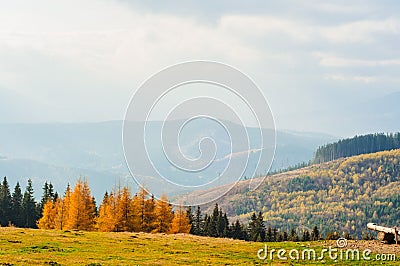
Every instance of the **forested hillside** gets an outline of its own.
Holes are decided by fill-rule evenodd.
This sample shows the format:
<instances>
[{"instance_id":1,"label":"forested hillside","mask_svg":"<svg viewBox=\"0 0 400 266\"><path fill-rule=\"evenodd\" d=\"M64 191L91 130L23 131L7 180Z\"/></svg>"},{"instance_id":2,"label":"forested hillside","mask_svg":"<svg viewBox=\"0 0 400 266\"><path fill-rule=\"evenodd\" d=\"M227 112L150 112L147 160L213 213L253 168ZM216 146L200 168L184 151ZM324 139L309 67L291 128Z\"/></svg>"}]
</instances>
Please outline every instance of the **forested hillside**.
<instances>
[{"instance_id":1,"label":"forested hillside","mask_svg":"<svg viewBox=\"0 0 400 266\"><path fill-rule=\"evenodd\" d=\"M396 149L400 149L400 133L396 133L394 134L372 134L361 136L356 136L352 138L340 140L337 142L324 145L318 148L315 154L313 161L316 164L331 161L340 158L349 157L357 155L371 153L388 150Z\"/></svg>"},{"instance_id":2,"label":"forested hillside","mask_svg":"<svg viewBox=\"0 0 400 266\"><path fill-rule=\"evenodd\" d=\"M224 197L218 200L222 208L227 211L228 216L237 217L243 221L248 220L253 212L261 211L263 215L266 226L276 227L280 230L288 231L289 228L311 228L316 224L324 236L330 231L336 231L342 235L349 234L359 238L366 232L366 223L371 222L391 226L397 225L400 214L400 150L392 150L352 157L312 166L294 171L267 177L259 188L253 192L248 191L249 180L241 182Z\"/></svg>"}]
</instances>

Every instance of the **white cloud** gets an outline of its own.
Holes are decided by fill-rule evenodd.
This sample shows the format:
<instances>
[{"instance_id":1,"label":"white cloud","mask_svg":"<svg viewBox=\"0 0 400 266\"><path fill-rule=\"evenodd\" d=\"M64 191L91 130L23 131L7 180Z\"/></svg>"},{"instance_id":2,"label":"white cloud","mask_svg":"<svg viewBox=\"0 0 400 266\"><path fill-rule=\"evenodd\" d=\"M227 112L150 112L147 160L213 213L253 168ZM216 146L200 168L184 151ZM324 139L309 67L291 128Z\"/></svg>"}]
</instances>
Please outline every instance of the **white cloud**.
<instances>
[{"instance_id":1,"label":"white cloud","mask_svg":"<svg viewBox=\"0 0 400 266\"><path fill-rule=\"evenodd\" d=\"M92 120L121 119L132 92L148 77L166 66L187 60L206 59L225 62L243 70L253 78L270 98L270 102L278 121L280 112L313 112L319 105L325 105L326 87L340 84L344 90L352 90L366 84L373 90L379 91L382 87L392 91L399 88L400 82L397 77L400 58L396 43L400 41L400 19L382 7L379 14L374 14L370 4L359 5L318 3L314 5L294 3L292 7L276 7L270 9L266 6L245 12L239 10L228 12L224 9L210 20L198 19L195 15L169 12L164 9L160 12L154 11L150 3L148 8L136 9L134 5L127 6L124 1L97 0L56 2L49 0L31 1L4 1L0 10L0 86L17 91L31 99L37 99L57 107L51 112L43 112L41 121L52 120L70 121L75 119ZM289 117L282 124L303 124ZM355 100L360 95L349 95L349 99ZM334 68L335 73L327 73L328 68Z\"/></svg>"},{"instance_id":2,"label":"white cloud","mask_svg":"<svg viewBox=\"0 0 400 266\"><path fill-rule=\"evenodd\" d=\"M358 6L356 2L350 2L346 3L346 5L329 2L317 1L319 2L315 4L315 9L321 12L329 13L344 14L354 15L357 14L364 14L370 11L370 10L369 6L365 5L359 5Z\"/></svg>"},{"instance_id":3,"label":"white cloud","mask_svg":"<svg viewBox=\"0 0 400 266\"><path fill-rule=\"evenodd\" d=\"M302 22L290 19L270 16L242 15L224 15L220 20L218 25L222 31L231 32L239 37L245 37L251 35L260 37L271 34L283 36L288 36L295 41L300 42L310 41L313 33L313 27Z\"/></svg>"},{"instance_id":4,"label":"white cloud","mask_svg":"<svg viewBox=\"0 0 400 266\"><path fill-rule=\"evenodd\" d=\"M379 81L377 80L379 79L375 76L362 76L354 75L336 74L327 74L323 77L327 80L342 81L342 82L349 81L359 82L361 83L368 84Z\"/></svg>"},{"instance_id":5,"label":"white cloud","mask_svg":"<svg viewBox=\"0 0 400 266\"><path fill-rule=\"evenodd\" d=\"M367 67L390 66L400 66L400 59L383 59L381 60L365 59L349 58L336 56L331 54L316 52L312 54L319 59L319 65L326 67Z\"/></svg>"},{"instance_id":6,"label":"white cloud","mask_svg":"<svg viewBox=\"0 0 400 266\"><path fill-rule=\"evenodd\" d=\"M332 42L341 43L363 43L377 41L381 37L379 34L399 35L400 31L400 20L391 18L387 19L381 20L364 20L345 23L344 24L330 27L322 27L319 29L321 36Z\"/></svg>"}]
</instances>

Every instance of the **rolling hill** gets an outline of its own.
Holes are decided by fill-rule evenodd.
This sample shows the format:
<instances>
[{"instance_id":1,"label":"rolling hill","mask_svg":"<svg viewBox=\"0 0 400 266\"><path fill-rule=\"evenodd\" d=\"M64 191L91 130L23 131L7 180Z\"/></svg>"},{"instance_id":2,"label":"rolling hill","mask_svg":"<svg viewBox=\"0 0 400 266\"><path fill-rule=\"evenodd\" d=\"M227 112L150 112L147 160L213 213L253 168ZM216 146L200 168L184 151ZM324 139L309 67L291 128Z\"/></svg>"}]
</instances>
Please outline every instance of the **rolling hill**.
<instances>
[{"instance_id":1,"label":"rolling hill","mask_svg":"<svg viewBox=\"0 0 400 266\"><path fill-rule=\"evenodd\" d=\"M284 173L266 177L258 189L249 192L249 185L252 180L241 181L230 191L224 196L216 200L222 209L231 217L245 221L249 220L251 213L261 211L263 214L266 226L276 227L280 229L299 228L311 228L316 225L324 235L329 231L335 231L342 234L347 233L359 238L366 230L366 222L373 222L390 226L397 226L400 213L400 149L344 158ZM192 197L208 197L212 195L220 195L226 188L222 186L211 190L203 191L196 191L188 196ZM202 207L210 213L212 204Z\"/></svg>"}]
</instances>

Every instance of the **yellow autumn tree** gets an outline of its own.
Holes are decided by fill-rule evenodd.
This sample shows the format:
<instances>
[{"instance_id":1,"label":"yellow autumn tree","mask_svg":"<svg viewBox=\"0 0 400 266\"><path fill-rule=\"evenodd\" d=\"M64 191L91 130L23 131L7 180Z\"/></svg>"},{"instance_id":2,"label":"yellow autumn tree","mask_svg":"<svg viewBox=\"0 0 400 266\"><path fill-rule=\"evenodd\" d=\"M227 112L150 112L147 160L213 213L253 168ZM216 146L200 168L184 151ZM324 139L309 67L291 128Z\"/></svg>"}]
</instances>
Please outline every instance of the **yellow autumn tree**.
<instances>
[{"instance_id":1,"label":"yellow autumn tree","mask_svg":"<svg viewBox=\"0 0 400 266\"><path fill-rule=\"evenodd\" d=\"M160 199L156 202L154 214L155 214L155 227L153 231L151 232L158 233L166 233L170 232L172 222L173 218L172 207L168 200L167 195L163 194Z\"/></svg>"},{"instance_id":2,"label":"yellow autumn tree","mask_svg":"<svg viewBox=\"0 0 400 266\"><path fill-rule=\"evenodd\" d=\"M148 193L142 186L137 193L138 205L138 210L140 227L140 231L145 231L145 210L146 200L148 196Z\"/></svg>"},{"instance_id":3,"label":"yellow autumn tree","mask_svg":"<svg viewBox=\"0 0 400 266\"><path fill-rule=\"evenodd\" d=\"M136 232L140 232L142 230L141 215L141 201L138 196L139 195L135 194L132 199L130 203L130 212L131 216L130 223L130 231Z\"/></svg>"},{"instance_id":4,"label":"yellow autumn tree","mask_svg":"<svg viewBox=\"0 0 400 266\"><path fill-rule=\"evenodd\" d=\"M148 192L142 187L140 187L139 191L135 194L131 200L130 205L129 211L130 215L129 226L129 231L139 232L143 232L147 231L146 224L150 219L150 213L151 207L148 206L152 205L148 202Z\"/></svg>"},{"instance_id":5,"label":"yellow autumn tree","mask_svg":"<svg viewBox=\"0 0 400 266\"><path fill-rule=\"evenodd\" d=\"M56 202L55 203L57 211L55 215L55 228L61 230L65 228L66 221L68 220L68 216L71 197L71 191L70 186L68 183L65 193L64 198L57 198Z\"/></svg>"},{"instance_id":6,"label":"yellow autumn tree","mask_svg":"<svg viewBox=\"0 0 400 266\"><path fill-rule=\"evenodd\" d=\"M116 204L116 219L117 217L116 226L116 231L128 231L130 230L132 226L131 225L132 215L130 207L131 203L131 193L128 187L123 187L121 191L120 189L116 198L117 201Z\"/></svg>"},{"instance_id":7,"label":"yellow autumn tree","mask_svg":"<svg viewBox=\"0 0 400 266\"><path fill-rule=\"evenodd\" d=\"M109 196L107 192L106 192L104 196L103 200L99 208L99 211L98 216L96 220L96 226L99 231L108 232L115 231L116 221L114 214L115 214L114 201L114 197L112 192Z\"/></svg>"},{"instance_id":8,"label":"yellow autumn tree","mask_svg":"<svg viewBox=\"0 0 400 266\"><path fill-rule=\"evenodd\" d=\"M48 200L43 207L42 217L37 221L37 225L39 229L54 229L56 225L55 217L57 212L56 207L53 201L52 200Z\"/></svg>"},{"instance_id":9,"label":"yellow autumn tree","mask_svg":"<svg viewBox=\"0 0 400 266\"><path fill-rule=\"evenodd\" d=\"M78 180L70 197L70 204L68 212L68 217L66 221L65 228L68 229L93 230L94 226L95 214L95 204L94 199L91 195L90 189L86 180Z\"/></svg>"},{"instance_id":10,"label":"yellow autumn tree","mask_svg":"<svg viewBox=\"0 0 400 266\"><path fill-rule=\"evenodd\" d=\"M155 210L156 202L153 195L150 198L145 201L144 212L144 219L143 224L144 232L151 232L155 229L156 225L156 221Z\"/></svg>"},{"instance_id":11,"label":"yellow autumn tree","mask_svg":"<svg viewBox=\"0 0 400 266\"><path fill-rule=\"evenodd\" d=\"M181 204L176 211L175 210L173 221L172 219L171 233L189 233L191 228L191 225L188 217L186 212L182 206Z\"/></svg>"}]
</instances>

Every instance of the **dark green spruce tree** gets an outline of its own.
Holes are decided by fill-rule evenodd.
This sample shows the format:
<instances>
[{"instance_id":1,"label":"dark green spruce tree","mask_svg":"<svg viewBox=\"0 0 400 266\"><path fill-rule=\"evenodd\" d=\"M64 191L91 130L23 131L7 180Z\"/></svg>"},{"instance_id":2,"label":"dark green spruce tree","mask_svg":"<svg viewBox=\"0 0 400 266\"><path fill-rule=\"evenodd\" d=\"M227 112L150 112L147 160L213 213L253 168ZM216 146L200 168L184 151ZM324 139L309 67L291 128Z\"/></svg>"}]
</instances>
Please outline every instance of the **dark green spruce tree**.
<instances>
[{"instance_id":1,"label":"dark green spruce tree","mask_svg":"<svg viewBox=\"0 0 400 266\"><path fill-rule=\"evenodd\" d=\"M194 229L194 217L193 215L191 206L188 206L186 210L186 214L189 220L189 222L191 226L190 232L188 233L193 234L195 230Z\"/></svg>"},{"instance_id":2,"label":"dark green spruce tree","mask_svg":"<svg viewBox=\"0 0 400 266\"><path fill-rule=\"evenodd\" d=\"M219 208L217 203L216 202L212 215L211 215L209 231L209 236L216 237L218 236L217 226L219 214Z\"/></svg>"},{"instance_id":3,"label":"dark green spruce tree","mask_svg":"<svg viewBox=\"0 0 400 266\"><path fill-rule=\"evenodd\" d=\"M38 218L38 212L35 199L34 198L34 192L31 179L28 179L28 184L25 191L22 204L23 220L23 227L32 228L36 228L36 221Z\"/></svg>"},{"instance_id":4,"label":"dark green spruce tree","mask_svg":"<svg viewBox=\"0 0 400 266\"><path fill-rule=\"evenodd\" d=\"M313 231L312 229L311 239L312 241L316 241L320 239L320 234L317 226L314 226Z\"/></svg>"},{"instance_id":5,"label":"dark green spruce tree","mask_svg":"<svg viewBox=\"0 0 400 266\"><path fill-rule=\"evenodd\" d=\"M3 181L0 186L0 225L3 226L7 226L10 222L11 224L12 216L12 197L11 197L9 185L6 177L4 177Z\"/></svg>"},{"instance_id":6,"label":"dark green spruce tree","mask_svg":"<svg viewBox=\"0 0 400 266\"><path fill-rule=\"evenodd\" d=\"M194 220L194 222L192 226L193 231L192 233L196 235L203 235L204 231L204 223L201 211L200 206L197 206L195 215Z\"/></svg>"},{"instance_id":7,"label":"dark green spruce tree","mask_svg":"<svg viewBox=\"0 0 400 266\"><path fill-rule=\"evenodd\" d=\"M49 183L46 181L43 187L43 193L42 198L39 204L38 203L39 215L40 216L42 215L42 211L45 204L50 200L54 200L55 195L54 192L53 185L50 183Z\"/></svg>"},{"instance_id":8,"label":"dark green spruce tree","mask_svg":"<svg viewBox=\"0 0 400 266\"><path fill-rule=\"evenodd\" d=\"M20 227L24 226L23 225L23 211L22 206L23 196L19 182L17 182L12 195L12 222L15 226Z\"/></svg>"}]
</instances>

